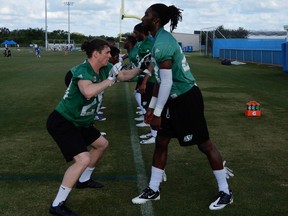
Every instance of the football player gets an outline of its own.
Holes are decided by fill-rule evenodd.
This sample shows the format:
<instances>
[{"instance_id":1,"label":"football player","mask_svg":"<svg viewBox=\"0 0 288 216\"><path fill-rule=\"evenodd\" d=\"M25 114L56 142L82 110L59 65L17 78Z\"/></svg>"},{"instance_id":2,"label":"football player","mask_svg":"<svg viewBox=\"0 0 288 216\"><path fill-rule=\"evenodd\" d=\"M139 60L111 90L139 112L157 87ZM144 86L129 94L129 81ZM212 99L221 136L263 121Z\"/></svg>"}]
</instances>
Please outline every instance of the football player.
<instances>
[{"instance_id":1,"label":"football player","mask_svg":"<svg viewBox=\"0 0 288 216\"><path fill-rule=\"evenodd\" d=\"M149 184L140 195L132 199L132 203L137 204L143 204L150 200L160 200L160 195L159 186L162 181L163 175L167 160L168 150L168 144L172 138L177 138L181 146L197 145L200 151L206 155L217 181L219 192L216 199L208 206L212 210L218 210L233 202L233 197L226 178L227 172L223 164L222 158L214 143L210 139L208 130L204 114L204 107L202 95L188 64L184 54L176 39L163 27L170 21L170 31L172 32L177 26L178 22L182 20L182 10L174 6L167 6L164 4L158 3L150 6L146 11L142 20L143 24L151 33L154 38L154 43L151 54L151 58L158 85L154 92L146 114L146 120L153 129L157 130L157 135L151 170L151 175Z\"/></svg>"},{"instance_id":2,"label":"football player","mask_svg":"<svg viewBox=\"0 0 288 216\"><path fill-rule=\"evenodd\" d=\"M101 100L101 92L113 85L116 80L122 81L129 80L144 70L139 68L135 68L131 70L121 70L121 62L113 65L108 62L110 57L110 47L105 40L95 39L91 41L87 41L82 44L82 50L86 52L87 58L84 62L76 66L71 69L71 79L63 97L54 110L49 116L47 120L47 129L57 144L67 162L72 162L65 173L57 194L49 209L50 214L65 216L75 216L76 214L65 205L67 198L75 184L77 188L100 188L104 185L93 180L91 177L95 167L103 155L108 146L108 140L102 136L99 130L94 127L93 123L95 116L96 110ZM87 146L91 146L89 152Z\"/></svg>"}]
</instances>

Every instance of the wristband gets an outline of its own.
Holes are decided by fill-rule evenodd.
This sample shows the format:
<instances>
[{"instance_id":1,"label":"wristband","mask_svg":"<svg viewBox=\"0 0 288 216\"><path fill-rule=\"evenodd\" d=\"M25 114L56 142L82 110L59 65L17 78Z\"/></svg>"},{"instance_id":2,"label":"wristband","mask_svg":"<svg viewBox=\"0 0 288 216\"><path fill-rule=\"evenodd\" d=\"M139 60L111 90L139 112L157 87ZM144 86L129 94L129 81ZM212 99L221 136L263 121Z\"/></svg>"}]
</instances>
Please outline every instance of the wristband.
<instances>
[{"instance_id":1,"label":"wristband","mask_svg":"<svg viewBox=\"0 0 288 216\"><path fill-rule=\"evenodd\" d=\"M152 76L151 72L147 69L146 69L141 73L144 73L146 76L146 74L150 76L151 77Z\"/></svg>"},{"instance_id":2,"label":"wristband","mask_svg":"<svg viewBox=\"0 0 288 216\"><path fill-rule=\"evenodd\" d=\"M157 101L157 97L153 96L152 97L149 104L149 108L155 109Z\"/></svg>"},{"instance_id":3,"label":"wristband","mask_svg":"<svg viewBox=\"0 0 288 216\"><path fill-rule=\"evenodd\" d=\"M110 82L108 86L109 87L111 87L115 82L115 78L109 77L106 79L113 82Z\"/></svg>"}]
</instances>

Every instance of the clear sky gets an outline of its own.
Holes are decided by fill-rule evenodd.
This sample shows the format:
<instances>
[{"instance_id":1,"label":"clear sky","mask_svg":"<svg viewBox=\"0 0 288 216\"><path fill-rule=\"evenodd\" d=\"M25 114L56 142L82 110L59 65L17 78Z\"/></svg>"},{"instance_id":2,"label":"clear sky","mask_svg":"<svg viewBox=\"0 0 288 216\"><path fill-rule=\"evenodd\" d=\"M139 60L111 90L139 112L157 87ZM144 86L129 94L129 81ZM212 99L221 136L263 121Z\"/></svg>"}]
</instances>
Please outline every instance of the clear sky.
<instances>
[{"instance_id":1,"label":"clear sky","mask_svg":"<svg viewBox=\"0 0 288 216\"><path fill-rule=\"evenodd\" d=\"M284 31L283 26L288 24L288 0L178 0L172 1L166 0L162 1L148 0L125 0L125 14L142 17L149 6L155 3L163 3L167 5L174 5L179 8L183 9L183 21L178 24L178 28L173 32L192 33L197 30L223 25L226 29L238 29L240 26L247 30L253 30ZM77 32L86 35L98 36L103 35L116 37L120 32L123 33L131 32L134 26L141 21L134 18L127 18L121 21L120 16L121 0L69 0L74 3L70 7L70 32ZM10 30L34 28L39 28L45 30L45 0L0 0L0 27L5 27ZM47 0L47 21L48 31L59 30L68 31L68 6L63 3L66 1L52 0Z\"/></svg>"}]
</instances>

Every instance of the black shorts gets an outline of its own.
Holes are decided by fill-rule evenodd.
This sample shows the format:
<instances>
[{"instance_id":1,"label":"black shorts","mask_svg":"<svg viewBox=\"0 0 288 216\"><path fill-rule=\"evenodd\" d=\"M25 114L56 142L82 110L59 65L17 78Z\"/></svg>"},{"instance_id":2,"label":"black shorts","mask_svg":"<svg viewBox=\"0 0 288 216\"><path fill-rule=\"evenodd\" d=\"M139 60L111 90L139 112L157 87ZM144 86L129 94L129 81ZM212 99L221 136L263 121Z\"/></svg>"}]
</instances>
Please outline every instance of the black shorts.
<instances>
[{"instance_id":1,"label":"black shorts","mask_svg":"<svg viewBox=\"0 0 288 216\"><path fill-rule=\"evenodd\" d=\"M177 138L181 146L187 146L195 144L200 144L209 139L209 134L204 114L204 105L202 95L200 90L197 86L193 86L189 91L181 95L174 99L169 99L163 109L161 116L161 125L162 129L158 131L158 135L161 136L173 138Z\"/></svg>"},{"instance_id":2,"label":"black shorts","mask_svg":"<svg viewBox=\"0 0 288 216\"><path fill-rule=\"evenodd\" d=\"M153 93L155 83L149 82L147 82L146 85L146 89L145 94L141 94L141 102L143 107L147 110L149 106L149 104L151 100Z\"/></svg>"},{"instance_id":3,"label":"black shorts","mask_svg":"<svg viewBox=\"0 0 288 216\"><path fill-rule=\"evenodd\" d=\"M67 120L60 114L54 110L48 118L46 125L48 131L58 145L61 151L67 162L72 161L74 156L78 155L80 153L88 151L87 146L91 145L94 141L98 139L101 135L100 131L98 130L92 125L89 127L77 127L71 122Z\"/></svg>"},{"instance_id":4,"label":"black shorts","mask_svg":"<svg viewBox=\"0 0 288 216\"><path fill-rule=\"evenodd\" d=\"M144 79L144 77L140 76L139 76L137 80L136 86L135 89L137 92L140 85L141 85Z\"/></svg>"}]
</instances>

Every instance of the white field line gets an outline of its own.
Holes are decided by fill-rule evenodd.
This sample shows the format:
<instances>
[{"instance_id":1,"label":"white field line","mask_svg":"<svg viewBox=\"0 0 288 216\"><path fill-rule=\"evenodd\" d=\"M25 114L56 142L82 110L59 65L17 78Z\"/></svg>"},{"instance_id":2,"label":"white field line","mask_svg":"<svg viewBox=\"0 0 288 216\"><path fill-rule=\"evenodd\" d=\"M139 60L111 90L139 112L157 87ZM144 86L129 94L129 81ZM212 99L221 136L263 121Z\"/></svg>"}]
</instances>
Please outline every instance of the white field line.
<instances>
[{"instance_id":1,"label":"white field line","mask_svg":"<svg viewBox=\"0 0 288 216\"><path fill-rule=\"evenodd\" d=\"M145 169L145 165L143 160L142 153L136 128L134 118L134 112L132 107L132 103L131 101L135 98L131 99L131 93L129 89L129 84L125 82L125 88L127 103L128 120L130 128L131 136L130 134L130 139L133 152L135 168L136 168L137 176L137 186L139 193L140 194L144 188L146 188L148 182ZM144 216L153 216L154 214L152 203L150 201L140 206L141 210L141 215Z\"/></svg>"}]
</instances>

